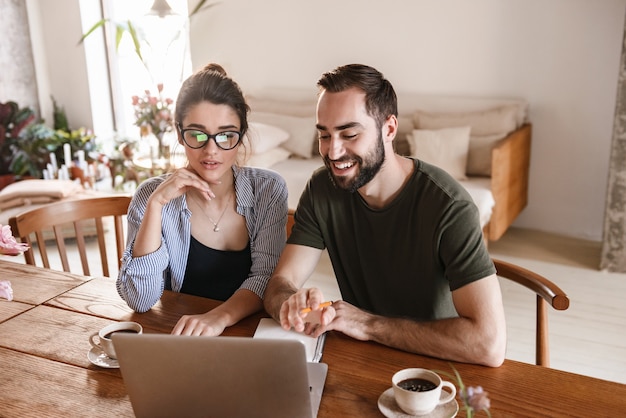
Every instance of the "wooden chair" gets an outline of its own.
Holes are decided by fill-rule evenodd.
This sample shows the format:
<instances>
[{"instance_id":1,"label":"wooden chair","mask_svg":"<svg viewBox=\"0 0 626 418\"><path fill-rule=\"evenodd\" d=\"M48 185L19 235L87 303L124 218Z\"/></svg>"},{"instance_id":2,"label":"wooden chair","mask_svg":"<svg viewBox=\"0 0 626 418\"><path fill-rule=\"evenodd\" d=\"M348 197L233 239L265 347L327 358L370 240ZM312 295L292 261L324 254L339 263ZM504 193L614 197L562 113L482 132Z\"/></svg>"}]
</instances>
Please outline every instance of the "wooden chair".
<instances>
[{"instance_id":1,"label":"wooden chair","mask_svg":"<svg viewBox=\"0 0 626 418\"><path fill-rule=\"evenodd\" d=\"M69 272L68 254L64 240L75 237L84 275L91 275L85 242L85 230L92 229L95 223L95 233L97 237L103 276L110 277L103 218L112 217L114 223L118 269L121 265L121 259L125 244L122 218L127 212L131 197L115 195L83 199L67 200L48 204L19 214L9 219L13 234L23 242L28 243L31 248L23 254L27 264L36 265L31 238L31 234L35 234L37 247L45 268L50 268L50 264L46 244L46 237L52 229L61 261L63 270Z\"/></svg>"},{"instance_id":2,"label":"wooden chair","mask_svg":"<svg viewBox=\"0 0 626 418\"><path fill-rule=\"evenodd\" d=\"M548 323L548 313L547 308L548 304L557 310L566 310L569 306L569 299L565 293L554 283L542 276L519 266L501 260L493 259L497 272L498 276L505 279L511 280L535 292L536 294L536 333L535 350L536 364L541 366L550 367Z\"/></svg>"}]
</instances>

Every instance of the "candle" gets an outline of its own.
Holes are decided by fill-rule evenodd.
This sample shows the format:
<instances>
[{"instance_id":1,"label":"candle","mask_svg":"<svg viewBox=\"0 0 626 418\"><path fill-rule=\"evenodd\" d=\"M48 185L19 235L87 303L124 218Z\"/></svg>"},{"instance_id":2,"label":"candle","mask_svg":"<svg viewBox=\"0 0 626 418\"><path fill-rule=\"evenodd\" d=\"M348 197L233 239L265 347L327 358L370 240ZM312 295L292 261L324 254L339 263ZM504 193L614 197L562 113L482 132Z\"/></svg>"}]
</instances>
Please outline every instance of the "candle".
<instances>
[{"instance_id":1,"label":"candle","mask_svg":"<svg viewBox=\"0 0 626 418\"><path fill-rule=\"evenodd\" d=\"M69 143L65 143L63 146L64 156L65 161L65 165L68 167L70 166L72 162L71 153L71 148Z\"/></svg>"},{"instance_id":2,"label":"candle","mask_svg":"<svg viewBox=\"0 0 626 418\"><path fill-rule=\"evenodd\" d=\"M76 152L76 153L78 160L78 167L84 170L86 169L85 160L85 155L84 150L80 150Z\"/></svg>"},{"instance_id":3,"label":"candle","mask_svg":"<svg viewBox=\"0 0 626 418\"><path fill-rule=\"evenodd\" d=\"M56 156L52 151L50 154L50 160L53 172L55 174L58 169L58 168Z\"/></svg>"}]
</instances>

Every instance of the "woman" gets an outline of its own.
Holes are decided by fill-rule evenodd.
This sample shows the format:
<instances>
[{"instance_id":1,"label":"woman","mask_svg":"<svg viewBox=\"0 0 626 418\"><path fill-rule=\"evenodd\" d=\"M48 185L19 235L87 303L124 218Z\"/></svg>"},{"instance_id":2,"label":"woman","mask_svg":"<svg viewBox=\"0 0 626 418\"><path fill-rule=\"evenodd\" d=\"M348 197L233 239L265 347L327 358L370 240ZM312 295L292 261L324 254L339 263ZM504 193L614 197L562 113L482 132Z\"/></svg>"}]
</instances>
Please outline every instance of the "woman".
<instances>
[{"instance_id":1,"label":"woman","mask_svg":"<svg viewBox=\"0 0 626 418\"><path fill-rule=\"evenodd\" d=\"M266 284L277 262L286 240L287 190L284 179L272 171L238 166L237 160L243 137L248 128L247 115L249 108L239 87L218 64L210 64L184 81L178 96L175 114L178 141L185 149L188 165L169 174L149 179L139 186L129 207L128 220L128 241L117 282L118 293L134 311L146 312L160 299L164 289L197 295L226 301L218 307L204 314L183 316L171 332L178 335L220 335L226 327L261 309Z\"/></svg>"}]
</instances>

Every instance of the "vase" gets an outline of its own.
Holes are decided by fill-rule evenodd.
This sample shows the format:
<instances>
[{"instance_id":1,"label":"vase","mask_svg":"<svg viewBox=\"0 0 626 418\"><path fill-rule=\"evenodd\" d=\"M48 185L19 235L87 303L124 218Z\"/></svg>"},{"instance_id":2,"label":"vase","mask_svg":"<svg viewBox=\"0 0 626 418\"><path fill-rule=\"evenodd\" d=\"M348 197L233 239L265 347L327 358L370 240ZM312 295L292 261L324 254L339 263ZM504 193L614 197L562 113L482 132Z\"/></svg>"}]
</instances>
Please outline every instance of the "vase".
<instances>
[{"instance_id":1,"label":"vase","mask_svg":"<svg viewBox=\"0 0 626 418\"><path fill-rule=\"evenodd\" d=\"M153 174L161 174L168 171L170 167L170 149L168 144L166 143L163 132L156 134L150 134L151 138L151 150L150 150L152 170Z\"/></svg>"}]
</instances>

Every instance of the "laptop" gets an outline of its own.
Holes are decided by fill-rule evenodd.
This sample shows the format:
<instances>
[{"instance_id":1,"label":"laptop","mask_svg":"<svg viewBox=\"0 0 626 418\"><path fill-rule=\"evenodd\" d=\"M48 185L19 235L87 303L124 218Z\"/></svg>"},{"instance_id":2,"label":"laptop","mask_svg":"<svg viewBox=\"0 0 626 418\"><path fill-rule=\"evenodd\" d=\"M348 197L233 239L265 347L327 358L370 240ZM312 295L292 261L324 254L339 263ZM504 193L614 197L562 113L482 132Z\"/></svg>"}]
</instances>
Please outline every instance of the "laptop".
<instances>
[{"instance_id":1,"label":"laptop","mask_svg":"<svg viewBox=\"0 0 626 418\"><path fill-rule=\"evenodd\" d=\"M216 337L174 336L166 334L129 334L119 333L112 336L122 376L136 417L170 417L174 416L199 417L316 417L328 369L325 363L307 363L304 344L296 340L278 340L241 337Z\"/></svg>"}]
</instances>

